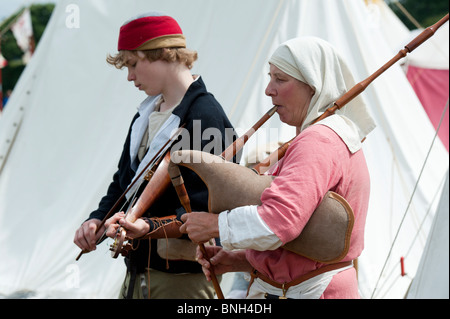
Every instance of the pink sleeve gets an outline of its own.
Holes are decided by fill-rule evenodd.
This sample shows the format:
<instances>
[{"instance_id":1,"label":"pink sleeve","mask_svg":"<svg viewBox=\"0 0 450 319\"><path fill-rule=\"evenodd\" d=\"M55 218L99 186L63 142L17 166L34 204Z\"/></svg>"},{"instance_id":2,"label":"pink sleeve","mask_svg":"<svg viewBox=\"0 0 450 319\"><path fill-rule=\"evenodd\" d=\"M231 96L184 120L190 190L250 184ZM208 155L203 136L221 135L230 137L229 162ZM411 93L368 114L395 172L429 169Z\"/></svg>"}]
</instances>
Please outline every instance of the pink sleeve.
<instances>
[{"instance_id":1,"label":"pink sleeve","mask_svg":"<svg viewBox=\"0 0 450 319\"><path fill-rule=\"evenodd\" d=\"M348 150L337 135L328 128L317 124L304 131L293 141L279 166L277 176L269 187L263 192L261 197L262 205L258 207L258 212L263 220L282 242L286 243L298 237L314 211L328 190L333 190L338 184L343 172L343 164L348 157Z\"/></svg>"}]
</instances>

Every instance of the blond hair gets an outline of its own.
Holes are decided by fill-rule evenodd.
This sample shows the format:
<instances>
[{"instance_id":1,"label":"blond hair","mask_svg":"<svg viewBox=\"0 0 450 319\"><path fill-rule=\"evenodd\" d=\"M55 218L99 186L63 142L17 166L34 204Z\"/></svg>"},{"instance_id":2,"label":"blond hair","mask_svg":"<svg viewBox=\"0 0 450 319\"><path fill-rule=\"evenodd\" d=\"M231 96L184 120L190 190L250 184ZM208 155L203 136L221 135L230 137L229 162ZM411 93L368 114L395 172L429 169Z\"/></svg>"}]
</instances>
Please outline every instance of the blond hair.
<instances>
[{"instance_id":1,"label":"blond hair","mask_svg":"<svg viewBox=\"0 0 450 319\"><path fill-rule=\"evenodd\" d=\"M159 48L161 49L143 50L122 50L114 56L108 55L106 61L110 64L114 66L118 69L121 69L125 66L130 54L137 56L139 58L147 58L151 62L162 60L170 63L173 62L178 62L183 63L190 69L192 69L194 62L197 60L198 56L197 52L184 48Z\"/></svg>"}]
</instances>

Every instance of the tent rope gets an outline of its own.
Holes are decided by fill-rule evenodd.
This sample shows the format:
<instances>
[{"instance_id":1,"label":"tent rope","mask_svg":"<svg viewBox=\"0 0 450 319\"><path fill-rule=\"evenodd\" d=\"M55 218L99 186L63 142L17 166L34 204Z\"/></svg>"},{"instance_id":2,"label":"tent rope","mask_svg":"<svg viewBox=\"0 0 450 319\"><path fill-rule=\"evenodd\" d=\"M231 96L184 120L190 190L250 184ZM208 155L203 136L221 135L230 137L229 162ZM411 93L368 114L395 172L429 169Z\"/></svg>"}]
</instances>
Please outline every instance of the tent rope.
<instances>
[{"instance_id":1,"label":"tent rope","mask_svg":"<svg viewBox=\"0 0 450 319\"><path fill-rule=\"evenodd\" d=\"M420 173L414 186L414 188L409 200L408 204L404 213L393 242L391 246L382 269L372 294L371 299L373 299L378 289L378 286L385 269L392 253L395 244L405 219L408 211L410 207L417 188L425 167L428 161L428 159L434 144L437 136L445 115L448 109L449 103L448 99L446 105L442 113L439 124L435 132L434 136L423 164Z\"/></svg>"},{"instance_id":2,"label":"tent rope","mask_svg":"<svg viewBox=\"0 0 450 319\"><path fill-rule=\"evenodd\" d=\"M416 241L417 240L422 229L431 211L432 206L435 201L440 193L439 190L442 190L442 188L446 179L446 176L444 175L431 201L426 213L421 222L419 227L416 232L415 236L411 242L411 243L405 255L403 256L406 260L415 245ZM398 270L398 264L396 263L391 267L390 271L386 277L385 284L387 284L388 279L395 275L395 274ZM398 278L394 279L394 283L401 277L399 273ZM380 291L384 286L384 284L382 284L379 288ZM385 291L389 291L393 284L391 284L389 288ZM406 277L410 278L409 276Z\"/></svg>"},{"instance_id":3,"label":"tent rope","mask_svg":"<svg viewBox=\"0 0 450 319\"><path fill-rule=\"evenodd\" d=\"M393 2L402 12L410 21L410 22L414 24L417 29L423 29L423 28L420 24L407 10L398 0L397 1L393 1Z\"/></svg>"}]
</instances>

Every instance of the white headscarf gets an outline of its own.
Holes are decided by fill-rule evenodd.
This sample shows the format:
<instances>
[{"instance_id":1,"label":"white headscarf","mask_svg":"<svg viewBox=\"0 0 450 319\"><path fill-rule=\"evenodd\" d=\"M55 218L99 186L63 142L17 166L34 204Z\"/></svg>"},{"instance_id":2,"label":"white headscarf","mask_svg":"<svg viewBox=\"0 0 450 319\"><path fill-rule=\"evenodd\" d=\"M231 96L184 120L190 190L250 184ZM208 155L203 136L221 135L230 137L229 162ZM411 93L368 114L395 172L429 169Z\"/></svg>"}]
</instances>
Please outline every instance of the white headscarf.
<instances>
[{"instance_id":1,"label":"white headscarf","mask_svg":"<svg viewBox=\"0 0 450 319\"><path fill-rule=\"evenodd\" d=\"M282 71L295 78L311 86L315 91L310 104L306 118L300 129L302 131L329 108L346 92L355 85L354 79L347 65L335 48L325 41L314 37L303 37L290 40L280 45L268 61ZM342 139L352 153L358 151L361 147L361 141L375 128L375 124L365 104L359 95L333 115L326 118L318 123L328 126L336 132Z\"/></svg>"}]
</instances>

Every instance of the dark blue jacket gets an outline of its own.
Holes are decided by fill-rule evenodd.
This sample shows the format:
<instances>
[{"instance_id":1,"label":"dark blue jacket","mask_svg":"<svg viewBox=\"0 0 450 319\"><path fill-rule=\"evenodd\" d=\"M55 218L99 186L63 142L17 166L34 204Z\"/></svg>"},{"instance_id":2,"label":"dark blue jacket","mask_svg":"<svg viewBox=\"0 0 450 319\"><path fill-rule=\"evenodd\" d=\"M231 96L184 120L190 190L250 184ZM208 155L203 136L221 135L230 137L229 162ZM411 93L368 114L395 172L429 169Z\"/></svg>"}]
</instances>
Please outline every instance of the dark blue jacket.
<instances>
[{"instance_id":1,"label":"dark blue jacket","mask_svg":"<svg viewBox=\"0 0 450 319\"><path fill-rule=\"evenodd\" d=\"M181 140L174 143L182 142L178 145L190 145L192 150L197 145L203 148L211 143L217 143L217 147L213 149L218 156L225 148L235 140L236 136L233 128L223 109L211 93L207 92L206 88L201 78L192 83L180 104L171 112L181 119L180 125L185 124L185 128L189 133L189 137L185 134L180 135L180 139L190 138L189 142ZM131 127L139 116L139 112L133 119L126 139L116 172L105 196L101 199L98 209L92 212L88 218L103 219L114 204L124 192L132 180L136 173L132 168L130 156L130 145ZM186 185L193 211L208 211L208 192L205 185L195 173L181 167L181 171ZM145 215L147 217L162 217L176 214L180 216L184 211L171 184L167 192L152 205ZM156 240L151 240L152 244L150 263L150 268L172 273L201 272L201 268L197 262L183 261L169 261L169 269L166 269L166 261L158 256L156 246ZM143 273L148 264L148 240L141 240L138 249L130 253L125 260L128 268L132 267ZM195 120L200 120L202 133L206 128L217 128L221 133L222 139L213 141L214 135L204 140L198 141L199 134L194 135L194 124Z\"/></svg>"}]
</instances>

